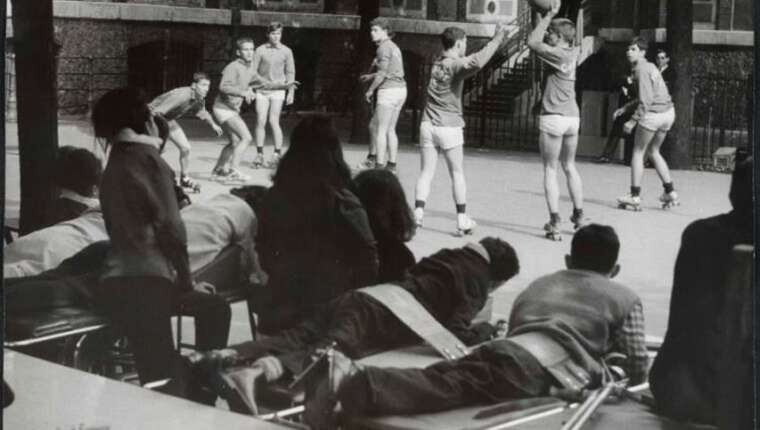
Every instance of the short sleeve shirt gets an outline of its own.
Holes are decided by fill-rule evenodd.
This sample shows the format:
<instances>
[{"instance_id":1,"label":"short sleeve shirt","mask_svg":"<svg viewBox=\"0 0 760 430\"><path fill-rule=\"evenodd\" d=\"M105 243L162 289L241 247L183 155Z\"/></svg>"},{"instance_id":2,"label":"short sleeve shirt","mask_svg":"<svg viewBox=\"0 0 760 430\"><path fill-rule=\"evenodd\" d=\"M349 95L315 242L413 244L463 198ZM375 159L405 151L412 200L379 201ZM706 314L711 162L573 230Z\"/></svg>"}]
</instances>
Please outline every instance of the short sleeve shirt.
<instances>
[{"instance_id":1,"label":"short sleeve shirt","mask_svg":"<svg viewBox=\"0 0 760 430\"><path fill-rule=\"evenodd\" d=\"M401 51L397 45L390 39L386 39L378 45L376 52L376 57L373 63L373 67L377 69L385 72L385 78L378 88L382 89L404 87L406 86L404 75L403 60Z\"/></svg>"}]
</instances>

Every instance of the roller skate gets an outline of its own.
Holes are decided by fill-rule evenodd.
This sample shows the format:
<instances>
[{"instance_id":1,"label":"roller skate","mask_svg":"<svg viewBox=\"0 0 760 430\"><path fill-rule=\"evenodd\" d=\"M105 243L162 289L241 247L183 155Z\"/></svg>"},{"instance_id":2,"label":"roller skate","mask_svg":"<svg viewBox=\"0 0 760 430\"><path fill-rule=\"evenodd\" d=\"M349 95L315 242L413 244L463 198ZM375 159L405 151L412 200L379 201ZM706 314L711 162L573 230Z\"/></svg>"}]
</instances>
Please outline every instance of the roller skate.
<instances>
[{"instance_id":1,"label":"roller skate","mask_svg":"<svg viewBox=\"0 0 760 430\"><path fill-rule=\"evenodd\" d=\"M396 175L398 174L397 166L395 165L393 165L387 164L385 168L385 170L386 170Z\"/></svg>"},{"instance_id":2,"label":"roller skate","mask_svg":"<svg viewBox=\"0 0 760 430\"><path fill-rule=\"evenodd\" d=\"M472 235L477 224L474 220L471 219L468 215L464 214L458 214L457 225L457 230L456 234L458 237L462 237L466 235Z\"/></svg>"},{"instance_id":3,"label":"roller skate","mask_svg":"<svg viewBox=\"0 0 760 430\"><path fill-rule=\"evenodd\" d=\"M217 182L225 182L229 176L230 174L230 170L228 169L218 168L214 168L211 175L211 179Z\"/></svg>"},{"instance_id":4,"label":"roller skate","mask_svg":"<svg viewBox=\"0 0 760 430\"><path fill-rule=\"evenodd\" d=\"M249 176L244 174L236 169L229 169L229 173L226 178L225 183L230 184L244 184L250 181L251 178Z\"/></svg>"},{"instance_id":5,"label":"roller skate","mask_svg":"<svg viewBox=\"0 0 760 430\"><path fill-rule=\"evenodd\" d=\"M267 168L272 169L276 169L279 164L281 157L280 153L275 152L270 159L266 165Z\"/></svg>"},{"instance_id":6,"label":"roller skate","mask_svg":"<svg viewBox=\"0 0 760 430\"><path fill-rule=\"evenodd\" d=\"M189 191L193 193L201 193L201 186L197 183L193 181L185 175L182 175L179 182L180 187Z\"/></svg>"},{"instance_id":7,"label":"roller skate","mask_svg":"<svg viewBox=\"0 0 760 430\"><path fill-rule=\"evenodd\" d=\"M629 209L635 211L642 211L641 204L641 200L639 196L634 196L630 194L626 194L628 195L622 196L617 198L618 208L621 209Z\"/></svg>"},{"instance_id":8,"label":"roller skate","mask_svg":"<svg viewBox=\"0 0 760 430\"><path fill-rule=\"evenodd\" d=\"M414 209L414 220L417 227L420 228L423 226L424 212L423 208L419 207Z\"/></svg>"},{"instance_id":9,"label":"roller skate","mask_svg":"<svg viewBox=\"0 0 760 430\"><path fill-rule=\"evenodd\" d=\"M559 227L559 221L551 221L551 220L544 225L545 237L553 241L562 241L562 236Z\"/></svg>"},{"instance_id":10,"label":"roller skate","mask_svg":"<svg viewBox=\"0 0 760 430\"><path fill-rule=\"evenodd\" d=\"M679 206L680 204L676 191L672 191L668 193L663 193L659 198L663 209L669 209L675 206Z\"/></svg>"},{"instance_id":11,"label":"roller skate","mask_svg":"<svg viewBox=\"0 0 760 430\"><path fill-rule=\"evenodd\" d=\"M573 225L575 231L589 223L589 218L585 216L584 212L582 210L578 212L571 215L570 220Z\"/></svg>"},{"instance_id":12,"label":"roller skate","mask_svg":"<svg viewBox=\"0 0 760 430\"><path fill-rule=\"evenodd\" d=\"M377 166L375 158L366 158L365 160L358 164L355 168L355 169L360 171L365 170L373 169Z\"/></svg>"},{"instance_id":13,"label":"roller skate","mask_svg":"<svg viewBox=\"0 0 760 430\"><path fill-rule=\"evenodd\" d=\"M264 157L262 153L258 153L254 159L252 163L252 168L257 169L264 167L265 165Z\"/></svg>"}]
</instances>

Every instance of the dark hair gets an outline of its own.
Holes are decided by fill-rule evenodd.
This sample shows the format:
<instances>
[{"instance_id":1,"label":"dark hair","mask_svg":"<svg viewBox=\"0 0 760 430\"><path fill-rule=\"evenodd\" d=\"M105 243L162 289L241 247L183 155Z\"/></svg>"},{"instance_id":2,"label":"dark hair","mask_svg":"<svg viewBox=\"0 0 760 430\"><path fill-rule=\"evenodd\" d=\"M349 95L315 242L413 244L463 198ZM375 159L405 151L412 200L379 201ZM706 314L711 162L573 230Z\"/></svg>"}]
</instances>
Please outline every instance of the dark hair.
<instances>
[{"instance_id":1,"label":"dark hair","mask_svg":"<svg viewBox=\"0 0 760 430\"><path fill-rule=\"evenodd\" d=\"M753 195L752 191L753 179L753 156L737 151L735 168L732 174L732 178L730 187L729 198L733 209L739 212L751 214L753 209Z\"/></svg>"},{"instance_id":2,"label":"dark hair","mask_svg":"<svg viewBox=\"0 0 760 430\"><path fill-rule=\"evenodd\" d=\"M618 237L615 231L612 227L598 224L589 224L579 229L573 236L571 247L571 255L572 263L574 268L593 271L603 274L607 274L612 270L616 263L618 257L620 245Z\"/></svg>"},{"instance_id":3,"label":"dark hair","mask_svg":"<svg viewBox=\"0 0 760 430\"><path fill-rule=\"evenodd\" d=\"M447 50L453 47L456 43L456 42L465 38L466 34L464 30L458 27L447 27L440 36L442 44L444 49Z\"/></svg>"},{"instance_id":4,"label":"dark hair","mask_svg":"<svg viewBox=\"0 0 760 430\"><path fill-rule=\"evenodd\" d=\"M666 50L665 50L661 48L656 51L656 55L663 54L668 58L670 57Z\"/></svg>"},{"instance_id":5,"label":"dark hair","mask_svg":"<svg viewBox=\"0 0 760 430\"><path fill-rule=\"evenodd\" d=\"M627 46L637 45L640 50L646 51L648 50L649 42L645 39L642 37L637 36L633 38L630 41Z\"/></svg>"},{"instance_id":6,"label":"dark hair","mask_svg":"<svg viewBox=\"0 0 760 430\"><path fill-rule=\"evenodd\" d=\"M269 188L261 185L250 185L231 189L230 192L233 195L242 199L253 209L254 213L260 213L259 211L260 205Z\"/></svg>"},{"instance_id":7,"label":"dark hair","mask_svg":"<svg viewBox=\"0 0 760 430\"><path fill-rule=\"evenodd\" d=\"M319 186L326 186L334 188L343 188L349 186L351 179L351 172L344 160L340 141L330 118L323 115L316 115L307 117L297 124L292 133L288 150L284 154L272 179L274 186L292 189L313 189Z\"/></svg>"},{"instance_id":8,"label":"dark hair","mask_svg":"<svg viewBox=\"0 0 760 430\"><path fill-rule=\"evenodd\" d=\"M99 185L103 169L101 162L91 151L83 148L78 148L71 146L63 146L58 149L57 158L54 170L54 179L57 187L69 189L83 196L89 197L93 197L95 188Z\"/></svg>"},{"instance_id":9,"label":"dark hair","mask_svg":"<svg viewBox=\"0 0 760 430\"><path fill-rule=\"evenodd\" d=\"M403 189L396 175L384 169L371 169L362 172L354 178L355 191L357 196L362 203L368 216L372 231L377 241L390 240L404 242L408 241L414 236L416 227L411 210L409 206Z\"/></svg>"},{"instance_id":10,"label":"dark hair","mask_svg":"<svg viewBox=\"0 0 760 430\"><path fill-rule=\"evenodd\" d=\"M556 18L551 21L549 30L557 34L565 41L570 44L574 42L576 35L576 30L575 25L570 19L564 18Z\"/></svg>"},{"instance_id":11,"label":"dark hair","mask_svg":"<svg viewBox=\"0 0 760 430\"><path fill-rule=\"evenodd\" d=\"M495 237L487 237L478 242L485 248L489 255L490 259L490 269L492 278L496 281L507 281L516 275L520 269L519 260L515 251L511 245L505 241Z\"/></svg>"},{"instance_id":12,"label":"dark hair","mask_svg":"<svg viewBox=\"0 0 760 430\"><path fill-rule=\"evenodd\" d=\"M146 122L150 119L151 113L147 103L147 98L141 89L133 87L123 87L106 92L94 105L92 113L92 120L96 138L111 139L120 129L129 128L139 134L147 134Z\"/></svg>"},{"instance_id":13,"label":"dark hair","mask_svg":"<svg viewBox=\"0 0 760 430\"><path fill-rule=\"evenodd\" d=\"M268 36L268 34L278 30L282 30L284 27L282 23L278 21L273 21L268 24L266 32Z\"/></svg>"},{"instance_id":14,"label":"dark hair","mask_svg":"<svg viewBox=\"0 0 760 430\"><path fill-rule=\"evenodd\" d=\"M193 83L197 83L201 81L202 80L210 80L209 75L204 72L198 71L193 74Z\"/></svg>"},{"instance_id":15,"label":"dark hair","mask_svg":"<svg viewBox=\"0 0 760 430\"><path fill-rule=\"evenodd\" d=\"M241 49L243 44L246 43L250 43L254 45L255 48L255 45L253 39L249 37L241 37L236 40L236 49Z\"/></svg>"},{"instance_id":16,"label":"dark hair","mask_svg":"<svg viewBox=\"0 0 760 430\"><path fill-rule=\"evenodd\" d=\"M390 26L389 20L387 18L381 17L377 17L370 22L370 28L374 26L378 27L384 30L385 30L389 37L392 37L394 33Z\"/></svg>"}]
</instances>

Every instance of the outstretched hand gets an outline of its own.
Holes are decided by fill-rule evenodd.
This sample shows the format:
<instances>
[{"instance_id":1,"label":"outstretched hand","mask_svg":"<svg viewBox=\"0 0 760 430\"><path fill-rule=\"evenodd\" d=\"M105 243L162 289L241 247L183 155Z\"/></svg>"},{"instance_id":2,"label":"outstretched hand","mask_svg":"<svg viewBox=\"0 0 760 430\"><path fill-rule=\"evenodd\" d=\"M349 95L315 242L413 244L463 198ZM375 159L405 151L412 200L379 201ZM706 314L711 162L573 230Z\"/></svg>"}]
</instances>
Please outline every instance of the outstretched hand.
<instances>
[{"instance_id":1,"label":"outstretched hand","mask_svg":"<svg viewBox=\"0 0 760 430\"><path fill-rule=\"evenodd\" d=\"M552 0L552 4L551 8L547 13L548 17L553 17L557 15L561 7L561 0Z\"/></svg>"}]
</instances>

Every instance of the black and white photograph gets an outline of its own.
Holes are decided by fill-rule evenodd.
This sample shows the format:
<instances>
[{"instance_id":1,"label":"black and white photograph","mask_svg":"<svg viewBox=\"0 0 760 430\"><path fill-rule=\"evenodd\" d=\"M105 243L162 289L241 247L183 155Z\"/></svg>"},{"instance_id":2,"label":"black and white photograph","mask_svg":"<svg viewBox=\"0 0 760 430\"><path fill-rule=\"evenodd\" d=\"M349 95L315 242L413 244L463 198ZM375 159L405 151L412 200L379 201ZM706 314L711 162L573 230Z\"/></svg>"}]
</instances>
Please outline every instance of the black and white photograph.
<instances>
[{"instance_id":1,"label":"black and white photograph","mask_svg":"<svg viewBox=\"0 0 760 430\"><path fill-rule=\"evenodd\" d=\"M2 210L3 428L11 430L215 430L219 429L386 430L740 430L760 428L757 353L760 347L755 233L760 224L755 214L758 74L755 0L5 0L3 82Z\"/></svg>"}]
</instances>

